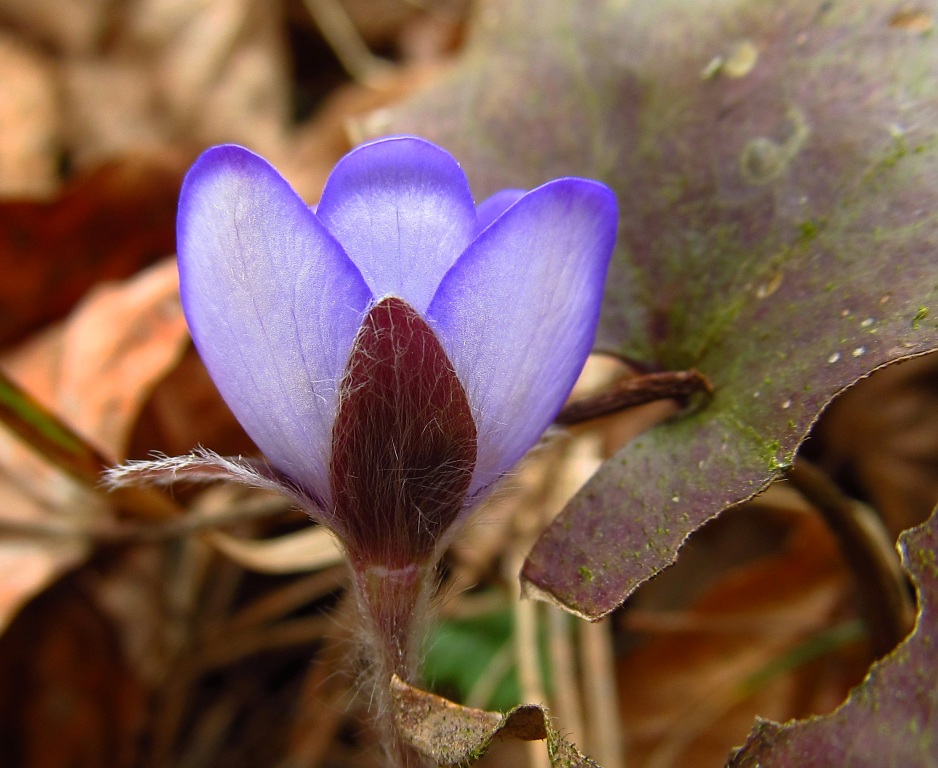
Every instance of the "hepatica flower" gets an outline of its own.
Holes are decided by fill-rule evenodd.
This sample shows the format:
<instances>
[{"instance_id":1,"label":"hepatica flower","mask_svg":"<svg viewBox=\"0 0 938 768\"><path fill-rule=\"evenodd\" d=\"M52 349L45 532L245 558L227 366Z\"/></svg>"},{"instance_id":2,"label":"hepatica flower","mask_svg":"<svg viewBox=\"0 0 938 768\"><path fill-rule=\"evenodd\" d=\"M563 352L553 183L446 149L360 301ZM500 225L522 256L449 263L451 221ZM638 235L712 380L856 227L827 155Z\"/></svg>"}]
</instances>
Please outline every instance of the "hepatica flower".
<instances>
[{"instance_id":1,"label":"hepatica flower","mask_svg":"<svg viewBox=\"0 0 938 768\"><path fill-rule=\"evenodd\" d=\"M538 440L565 401L592 346L618 213L612 191L594 180L560 178L528 192L505 190L475 206L464 172L446 151L420 138L391 137L364 144L345 156L330 175L317 208L311 209L264 159L236 145L207 150L189 171L182 188L177 222L181 301L195 344L223 398L268 461L226 459L207 453L131 466L111 474L112 482L228 477L285 492L340 538L352 561L394 569L434 560L452 528Z\"/></svg>"},{"instance_id":2,"label":"hepatica flower","mask_svg":"<svg viewBox=\"0 0 938 768\"><path fill-rule=\"evenodd\" d=\"M418 137L392 137L365 144L343 157L329 177L317 207L312 210L265 160L238 146L219 146L204 153L186 176L178 208L178 255L182 304L195 344L221 394L267 461L222 457L203 451L188 457L138 463L110 472L111 484L225 477L284 492L337 535L348 553L362 609L383 662L379 673L407 673L414 667L408 623L431 579L427 577L455 526L538 440L567 398L593 344L606 273L615 239L617 208L612 191L595 181L563 177L528 192L505 190L475 206L464 172L447 152Z\"/></svg>"},{"instance_id":3,"label":"hepatica flower","mask_svg":"<svg viewBox=\"0 0 938 768\"><path fill-rule=\"evenodd\" d=\"M343 158L330 175L317 208L311 209L264 159L236 145L207 150L189 171L182 188L177 222L181 301L195 344L222 396L267 460L227 459L208 453L135 465L112 472L111 481L231 478L285 492L340 538L355 569L378 566L391 571L434 562L455 525L538 440L565 401L592 346L618 215L613 193L599 182L576 178L558 179L528 192L505 190L475 206L464 172L447 152L417 137L390 137L362 145Z\"/></svg>"}]
</instances>

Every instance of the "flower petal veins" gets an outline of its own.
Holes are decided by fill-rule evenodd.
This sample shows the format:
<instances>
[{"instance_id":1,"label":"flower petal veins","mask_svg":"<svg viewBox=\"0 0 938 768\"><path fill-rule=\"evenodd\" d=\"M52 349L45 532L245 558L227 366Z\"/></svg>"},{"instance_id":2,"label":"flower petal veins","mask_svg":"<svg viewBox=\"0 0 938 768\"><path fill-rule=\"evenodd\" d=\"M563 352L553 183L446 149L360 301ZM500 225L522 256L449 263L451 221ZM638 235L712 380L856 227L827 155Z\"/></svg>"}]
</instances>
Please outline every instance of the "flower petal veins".
<instances>
[{"instance_id":1,"label":"flower petal veins","mask_svg":"<svg viewBox=\"0 0 938 768\"><path fill-rule=\"evenodd\" d=\"M479 453L470 495L491 486L527 452L553 420L569 394L591 350L597 326L605 278L615 238L617 211L614 194L602 184L581 179L560 179L528 192L479 235L444 279L427 313L466 389L479 432Z\"/></svg>"},{"instance_id":2,"label":"flower petal veins","mask_svg":"<svg viewBox=\"0 0 938 768\"><path fill-rule=\"evenodd\" d=\"M221 146L206 151L188 173L181 191L177 225L181 299L192 336L212 378L233 413L267 458L281 471L295 479L320 502L328 504L328 468L331 433L338 397L338 383L371 295L361 275L340 246L288 184L264 159L238 146Z\"/></svg>"},{"instance_id":3,"label":"flower petal veins","mask_svg":"<svg viewBox=\"0 0 938 768\"><path fill-rule=\"evenodd\" d=\"M320 220L336 238L362 273L376 299L391 295L404 299L419 312L424 312L445 273L477 234L478 224L474 204L466 177L452 156L429 142L413 137L390 137L361 146L340 161L328 179L316 212Z\"/></svg>"},{"instance_id":4,"label":"flower petal veins","mask_svg":"<svg viewBox=\"0 0 938 768\"><path fill-rule=\"evenodd\" d=\"M208 150L188 172L181 195L178 222L180 286L185 312L198 350L227 404L275 469L293 498L309 498L305 508L332 527L361 561L397 565L432 559L451 526L534 445L564 403L594 341L605 277L614 244L617 214L613 192L598 182L572 178L556 180L531 191L503 190L475 207L464 172L447 152L418 137L389 137L356 148L337 164L314 213L267 162L242 147L224 146Z\"/></svg>"}]
</instances>

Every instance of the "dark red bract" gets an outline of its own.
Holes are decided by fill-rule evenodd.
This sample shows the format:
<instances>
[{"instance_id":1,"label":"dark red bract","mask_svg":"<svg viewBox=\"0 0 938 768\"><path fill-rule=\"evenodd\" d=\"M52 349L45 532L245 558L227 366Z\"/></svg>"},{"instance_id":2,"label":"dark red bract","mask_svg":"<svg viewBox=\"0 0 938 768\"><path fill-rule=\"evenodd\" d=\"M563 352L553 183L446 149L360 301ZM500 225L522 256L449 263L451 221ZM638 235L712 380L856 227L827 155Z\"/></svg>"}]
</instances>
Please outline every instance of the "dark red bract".
<instances>
[{"instance_id":1,"label":"dark red bract","mask_svg":"<svg viewBox=\"0 0 938 768\"><path fill-rule=\"evenodd\" d=\"M356 338L340 388L340 403L333 429L330 475L337 518L347 526L346 546L353 562L396 568L429 560L439 539L462 510L476 460L476 428L466 394L434 331L405 301L392 297L384 299L369 311Z\"/></svg>"}]
</instances>

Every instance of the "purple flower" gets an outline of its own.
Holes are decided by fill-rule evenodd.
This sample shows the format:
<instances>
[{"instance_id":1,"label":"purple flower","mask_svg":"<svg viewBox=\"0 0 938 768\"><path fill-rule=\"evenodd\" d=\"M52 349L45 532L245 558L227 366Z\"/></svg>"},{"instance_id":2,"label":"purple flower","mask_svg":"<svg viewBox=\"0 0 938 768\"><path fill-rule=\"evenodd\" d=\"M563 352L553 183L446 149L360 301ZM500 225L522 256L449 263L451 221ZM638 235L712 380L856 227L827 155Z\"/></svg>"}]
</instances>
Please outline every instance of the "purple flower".
<instances>
[{"instance_id":1,"label":"purple flower","mask_svg":"<svg viewBox=\"0 0 938 768\"><path fill-rule=\"evenodd\" d=\"M203 453L184 464L162 467L198 477L220 472L257 484L287 488L294 499L337 533L354 558L395 567L429 560L453 524L537 442L565 401L593 344L607 268L615 239L617 211L613 192L595 181L563 178L529 191L503 190L476 207L463 171L447 152L421 138L391 137L364 144L343 157L329 177L318 207L312 210L265 160L238 146L219 146L205 152L188 173L181 194L178 219L180 291L194 342L222 396L270 464L223 459Z\"/></svg>"}]
</instances>

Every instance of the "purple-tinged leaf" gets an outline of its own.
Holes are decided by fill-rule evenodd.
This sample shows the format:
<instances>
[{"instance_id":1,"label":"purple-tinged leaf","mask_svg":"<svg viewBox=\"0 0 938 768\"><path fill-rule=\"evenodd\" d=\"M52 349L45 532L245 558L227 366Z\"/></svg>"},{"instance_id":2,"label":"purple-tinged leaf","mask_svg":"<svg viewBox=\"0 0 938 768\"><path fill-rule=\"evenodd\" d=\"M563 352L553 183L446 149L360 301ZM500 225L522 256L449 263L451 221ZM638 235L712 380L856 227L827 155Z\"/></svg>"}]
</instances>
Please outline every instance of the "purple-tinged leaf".
<instances>
[{"instance_id":1,"label":"purple-tinged leaf","mask_svg":"<svg viewBox=\"0 0 938 768\"><path fill-rule=\"evenodd\" d=\"M895 21L896 3L874 0L851 3L664 0L656 3L544 0L534 14L526 2L484 3L463 61L446 80L391 116L390 131L420 130L459 156L476 193L531 186L558 175L594 176L613 186L620 200L620 230L599 331L599 347L622 355L650 371L698 368L715 386L713 400L635 441L609 460L535 546L523 572L531 588L584 616L606 615L640 584L671 563L687 535L724 508L758 493L784 469L819 413L835 394L882 365L938 348L938 48L933 37ZM936 0L916 4L922 14L938 17Z\"/></svg>"},{"instance_id":2,"label":"purple-tinged leaf","mask_svg":"<svg viewBox=\"0 0 938 768\"><path fill-rule=\"evenodd\" d=\"M933 640L938 634L938 513L934 513L928 522L903 534L900 539L903 562L915 581L919 600L919 612L915 632L888 656L873 666L866 680L852 692L845 703L832 714L805 721L782 724L764 721L757 724L747 743L730 761L731 768L865 768L872 765L881 768L934 765L938 748L938 647Z\"/></svg>"}]
</instances>

